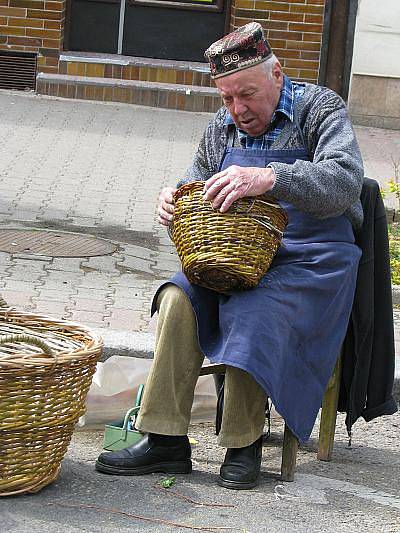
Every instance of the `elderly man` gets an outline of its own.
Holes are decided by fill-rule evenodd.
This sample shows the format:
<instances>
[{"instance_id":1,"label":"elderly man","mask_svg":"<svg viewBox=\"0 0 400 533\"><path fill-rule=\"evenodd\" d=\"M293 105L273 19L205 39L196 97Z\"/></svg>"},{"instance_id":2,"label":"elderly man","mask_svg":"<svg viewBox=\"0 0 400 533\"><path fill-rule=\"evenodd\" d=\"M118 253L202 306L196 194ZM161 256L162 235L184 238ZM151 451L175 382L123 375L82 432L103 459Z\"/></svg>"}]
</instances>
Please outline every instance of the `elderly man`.
<instances>
[{"instance_id":1,"label":"elderly man","mask_svg":"<svg viewBox=\"0 0 400 533\"><path fill-rule=\"evenodd\" d=\"M225 488L246 489L256 486L260 470L266 398L270 398L292 431L302 443L308 439L345 334L354 294L360 250L354 243L353 230L362 224L362 211L359 199L362 185L363 169L359 150L343 101L331 90L310 84L292 82L283 73L279 62L272 52L258 23L250 23L213 44L206 52L211 72L224 103L207 127L191 167L180 184L195 180L204 180L204 197L224 213L237 198L269 193L285 208L289 218L284 240L269 270L254 290L222 294L190 284L183 273L178 273L156 293L153 307L159 314L154 362L149 376L137 426L146 435L139 443L119 452L102 453L95 467L105 473L133 475L155 472L186 473L191 471L190 449L187 434L194 389L204 357L226 365L224 407L219 444L227 448L218 483ZM173 215L172 187L161 191L158 210L160 223L168 227Z\"/></svg>"}]
</instances>

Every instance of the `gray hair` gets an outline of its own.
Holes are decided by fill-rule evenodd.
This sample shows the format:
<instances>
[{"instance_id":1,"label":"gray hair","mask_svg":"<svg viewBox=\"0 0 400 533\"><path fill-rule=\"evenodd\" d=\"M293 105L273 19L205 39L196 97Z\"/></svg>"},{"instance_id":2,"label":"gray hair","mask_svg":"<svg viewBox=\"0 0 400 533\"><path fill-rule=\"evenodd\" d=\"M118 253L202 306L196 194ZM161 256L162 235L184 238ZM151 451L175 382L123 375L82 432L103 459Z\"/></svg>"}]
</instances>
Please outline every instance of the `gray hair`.
<instances>
[{"instance_id":1,"label":"gray hair","mask_svg":"<svg viewBox=\"0 0 400 533\"><path fill-rule=\"evenodd\" d=\"M277 57L273 54L272 54L270 58L269 58L265 61L262 64L264 70L267 75L267 76L270 80L272 77L272 70L274 66L278 61Z\"/></svg>"}]
</instances>

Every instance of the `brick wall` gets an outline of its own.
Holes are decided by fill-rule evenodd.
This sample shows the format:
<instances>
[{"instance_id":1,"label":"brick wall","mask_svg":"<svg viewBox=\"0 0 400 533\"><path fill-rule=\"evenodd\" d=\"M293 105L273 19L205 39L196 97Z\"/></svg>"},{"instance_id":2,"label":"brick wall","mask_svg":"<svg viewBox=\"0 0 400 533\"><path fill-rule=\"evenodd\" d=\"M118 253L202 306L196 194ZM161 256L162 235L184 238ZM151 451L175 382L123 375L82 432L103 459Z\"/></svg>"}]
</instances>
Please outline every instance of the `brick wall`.
<instances>
[{"instance_id":1,"label":"brick wall","mask_svg":"<svg viewBox=\"0 0 400 533\"><path fill-rule=\"evenodd\" d=\"M253 20L260 22L264 28L267 39L281 62L286 73L294 79L315 82L318 78L323 22L324 0L267 1L263 0L232 0L231 21L231 30ZM58 54L63 46L66 0L53 1L39 0L0 0L0 50L15 50L38 53L38 70L42 72L58 73Z\"/></svg>"},{"instance_id":2,"label":"brick wall","mask_svg":"<svg viewBox=\"0 0 400 533\"><path fill-rule=\"evenodd\" d=\"M55 1L35 0L0 0L0 50L14 50L38 53L38 71L54 73L58 73L58 62L59 52L62 48L64 33L65 11L66 0Z\"/></svg>"},{"instance_id":3,"label":"brick wall","mask_svg":"<svg viewBox=\"0 0 400 533\"><path fill-rule=\"evenodd\" d=\"M248 0L232 0L231 21L231 30L252 21L257 21L263 26L266 37L281 63L286 74L295 79L303 81L316 82L318 78L318 74L323 24L323 16L325 0L304 0L282 1Z\"/></svg>"}]
</instances>

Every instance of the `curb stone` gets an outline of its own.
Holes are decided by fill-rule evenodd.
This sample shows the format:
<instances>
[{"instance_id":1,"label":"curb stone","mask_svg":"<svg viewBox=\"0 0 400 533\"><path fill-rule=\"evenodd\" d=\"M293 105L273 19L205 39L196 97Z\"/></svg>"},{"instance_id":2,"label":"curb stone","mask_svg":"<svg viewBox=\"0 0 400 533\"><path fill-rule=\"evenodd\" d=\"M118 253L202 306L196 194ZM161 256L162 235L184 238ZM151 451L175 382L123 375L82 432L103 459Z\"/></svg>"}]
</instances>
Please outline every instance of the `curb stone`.
<instances>
[{"instance_id":1,"label":"curb stone","mask_svg":"<svg viewBox=\"0 0 400 533\"><path fill-rule=\"evenodd\" d=\"M106 328L93 328L94 332L103 338L104 346L100 362L104 362L109 358L116 355L146 359L152 359L155 339L154 334L149 333L126 331L119 331Z\"/></svg>"},{"instance_id":2,"label":"curb stone","mask_svg":"<svg viewBox=\"0 0 400 533\"><path fill-rule=\"evenodd\" d=\"M400 285L392 285L392 303L398 305L400 305Z\"/></svg>"}]
</instances>

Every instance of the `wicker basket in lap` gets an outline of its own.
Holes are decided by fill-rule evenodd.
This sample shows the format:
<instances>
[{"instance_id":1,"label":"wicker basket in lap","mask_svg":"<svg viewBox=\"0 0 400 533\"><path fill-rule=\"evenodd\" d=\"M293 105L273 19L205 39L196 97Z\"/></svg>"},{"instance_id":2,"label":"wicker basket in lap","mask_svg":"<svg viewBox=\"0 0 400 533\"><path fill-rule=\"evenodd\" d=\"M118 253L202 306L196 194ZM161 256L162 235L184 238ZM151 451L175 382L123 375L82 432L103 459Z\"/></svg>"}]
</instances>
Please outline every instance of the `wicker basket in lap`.
<instances>
[{"instance_id":1,"label":"wicker basket in lap","mask_svg":"<svg viewBox=\"0 0 400 533\"><path fill-rule=\"evenodd\" d=\"M2 307L0 311L0 496L38 491L57 477L62 459L67 450L76 423L85 410L85 401L102 347L101 339L82 326L42 316L20 312Z\"/></svg>"},{"instance_id":2,"label":"wicker basket in lap","mask_svg":"<svg viewBox=\"0 0 400 533\"><path fill-rule=\"evenodd\" d=\"M221 292L249 289L256 286L261 278L267 271L280 244L284 230L288 221L285 211L274 199L266 195L253 198L249 197L240 199L233 204L226 214L212 208L211 203L203 200L202 192L205 182L193 182L180 187L174 194L175 209L170 232L182 264L182 268L187 277L192 283Z\"/></svg>"}]
</instances>

